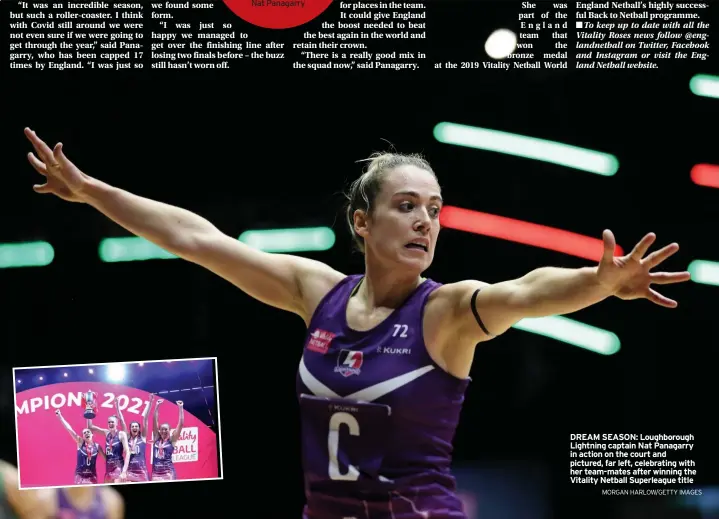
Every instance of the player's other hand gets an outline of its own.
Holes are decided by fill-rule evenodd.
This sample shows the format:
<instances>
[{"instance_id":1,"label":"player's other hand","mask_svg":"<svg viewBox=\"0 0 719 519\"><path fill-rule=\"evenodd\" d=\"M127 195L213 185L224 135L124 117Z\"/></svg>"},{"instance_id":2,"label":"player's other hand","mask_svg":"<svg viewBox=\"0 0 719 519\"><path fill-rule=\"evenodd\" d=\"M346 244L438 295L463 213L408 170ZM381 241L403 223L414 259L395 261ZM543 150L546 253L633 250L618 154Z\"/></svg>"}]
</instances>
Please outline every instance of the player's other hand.
<instances>
[{"instance_id":1,"label":"player's other hand","mask_svg":"<svg viewBox=\"0 0 719 519\"><path fill-rule=\"evenodd\" d=\"M182 407L183 407L183 401L179 400L176 403L177 406Z\"/></svg>"},{"instance_id":2,"label":"player's other hand","mask_svg":"<svg viewBox=\"0 0 719 519\"><path fill-rule=\"evenodd\" d=\"M61 417L61 413L60 409L56 409L55 411L55 415L59 417L60 415Z\"/></svg>"},{"instance_id":3,"label":"player's other hand","mask_svg":"<svg viewBox=\"0 0 719 519\"><path fill-rule=\"evenodd\" d=\"M33 146L35 153L30 152L27 156L30 163L37 172L44 176L47 181L43 184L34 185L33 189L38 193L44 194L51 193L69 202L83 202L83 192L90 178L81 171L64 155L62 143L58 143L52 149L29 128L25 128L24 133Z\"/></svg>"}]
</instances>

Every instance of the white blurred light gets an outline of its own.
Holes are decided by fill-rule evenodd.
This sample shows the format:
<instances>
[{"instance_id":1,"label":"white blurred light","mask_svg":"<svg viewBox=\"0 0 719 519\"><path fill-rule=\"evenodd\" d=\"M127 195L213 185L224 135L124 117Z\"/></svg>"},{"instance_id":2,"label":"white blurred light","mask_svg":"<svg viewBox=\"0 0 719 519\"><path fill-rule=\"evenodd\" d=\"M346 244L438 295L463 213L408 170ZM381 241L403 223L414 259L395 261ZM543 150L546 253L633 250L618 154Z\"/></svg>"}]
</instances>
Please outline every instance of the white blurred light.
<instances>
[{"instance_id":1,"label":"white blurred light","mask_svg":"<svg viewBox=\"0 0 719 519\"><path fill-rule=\"evenodd\" d=\"M66 372L64 373L63 374L64 377L68 377L68 373Z\"/></svg>"},{"instance_id":2,"label":"white blurred light","mask_svg":"<svg viewBox=\"0 0 719 519\"><path fill-rule=\"evenodd\" d=\"M144 364L144 362L139 362L139 366L143 366Z\"/></svg>"},{"instance_id":3,"label":"white blurred light","mask_svg":"<svg viewBox=\"0 0 719 519\"><path fill-rule=\"evenodd\" d=\"M40 381L43 381L43 377L41 375L39 378Z\"/></svg>"},{"instance_id":4,"label":"white blurred light","mask_svg":"<svg viewBox=\"0 0 719 519\"><path fill-rule=\"evenodd\" d=\"M88 371L91 375L92 374L94 373L94 370L91 368L89 368Z\"/></svg>"},{"instance_id":5,"label":"white blurred light","mask_svg":"<svg viewBox=\"0 0 719 519\"><path fill-rule=\"evenodd\" d=\"M107 373L108 379L115 382L119 382L123 380L125 375L125 366L119 362L118 364L112 364L108 365L108 369Z\"/></svg>"},{"instance_id":6,"label":"white blurred light","mask_svg":"<svg viewBox=\"0 0 719 519\"><path fill-rule=\"evenodd\" d=\"M17 381L18 384L21 384L22 382L21 378L20 380L19 378Z\"/></svg>"},{"instance_id":7,"label":"white blurred light","mask_svg":"<svg viewBox=\"0 0 719 519\"><path fill-rule=\"evenodd\" d=\"M488 38L485 44L485 51L490 58L497 59L503 59L507 57L515 51L517 43L517 37L513 31L506 29L497 29Z\"/></svg>"}]
</instances>

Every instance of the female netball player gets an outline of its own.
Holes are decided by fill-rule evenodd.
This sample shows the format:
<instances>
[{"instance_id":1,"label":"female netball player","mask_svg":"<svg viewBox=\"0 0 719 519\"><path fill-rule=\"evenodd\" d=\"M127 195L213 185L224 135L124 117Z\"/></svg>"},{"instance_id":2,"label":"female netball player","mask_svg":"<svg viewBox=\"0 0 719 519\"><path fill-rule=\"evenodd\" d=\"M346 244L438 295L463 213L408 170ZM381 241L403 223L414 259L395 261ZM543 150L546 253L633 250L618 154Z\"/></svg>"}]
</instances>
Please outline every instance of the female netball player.
<instances>
[{"instance_id":1,"label":"female netball player","mask_svg":"<svg viewBox=\"0 0 719 519\"><path fill-rule=\"evenodd\" d=\"M148 422L150 410L155 395L151 394L142 415L142 427L138 421L131 422L129 430L129 435L128 442L130 455L130 459L127 470L127 481L136 482L149 481L149 474L146 462L146 436L148 429ZM115 404L116 410L119 421L124 430L128 430L121 410L119 404L119 399L115 398Z\"/></svg>"},{"instance_id":2,"label":"female netball player","mask_svg":"<svg viewBox=\"0 0 719 519\"><path fill-rule=\"evenodd\" d=\"M130 459L130 454L127 436L125 432L117 429L118 420L117 416L113 415L108 418L108 429L103 429L92 424L92 420L87 419L87 428L95 432L102 433L106 438L105 451L106 467L104 481L106 483L112 483L125 482L127 477L127 470Z\"/></svg>"},{"instance_id":3,"label":"female netball player","mask_svg":"<svg viewBox=\"0 0 719 519\"><path fill-rule=\"evenodd\" d=\"M96 484L97 482L96 460L99 453L104 453L94 441L92 431L88 428L82 430L82 437L78 435L67 421L63 417L60 410L56 408L55 413L65 428L76 442L77 446L77 459L75 471L75 485Z\"/></svg>"},{"instance_id":4,"label":"female netball player","mask_svg":"<svg viewBox=\"0 0 719 519\"><path fill-rule=\"evenodd\" d=\"M162 399L158 399L155 407L153 425L154 423L154 442L152 466L152 481L172 480L176 480L177 476L172 457L174 451L174 447L180 436L184 423L184 406L183 401L177 401L176 404L179 409L179 415L177 427L171 431L168 423L163 423L158 426L159 422L159 407L165 401Z\"/></svg>"},{"instance_id":5,"label":"female netball player","mask_svg":"<svg viewBox=\"0 0 719 519\"><path fill-rule=\"evenodd\" d=\"M390 154L374 156L362 176L351 186L346 214L350 230L365 259L365 274L346 276L315 260L258 251L224 234L206 220L188 211L136 196L84 174L64 155L61 143L50 149L33 131L25 130L38 155L28 154L31 165L48 180L34 190L92 206L122 226L178 256L215 272L258 300L301 316L308 328L297 384L301 412L303 453L307 503L304 517L319 519L342 517L407 519L421 517L437 519L465 518L450 470L452 444L477 343L499 335L523 318L570 313L614 296L624 299L646 298L660 306L675 307L676 303L653 290L650 285L688 281L689 273L654 273L650 271L679 249L674 243L645 256L656 236L648 233L627 256L614 257L615 239L611 231L604 231L604 254L598 266L577 269L539 268L521 278L491 285L472 279L444 285L420 277L432 262L439 231L442 200L438 182L428 162L417 156Z\"/></svg>"},{"instance_id":6,"label":"female netball player","mask_svg":"<svg viewBox=\"0 0 719 519\"><path fill-rule=\"evenodd\" d=\"M10 464L0 460L0 519L125 519L125 505L122 496L114 489L110 487L84 486L77 486L65 488L56 488L25 490L19 490L18 473L17 469Z\"/></svg>"}]
</instances>

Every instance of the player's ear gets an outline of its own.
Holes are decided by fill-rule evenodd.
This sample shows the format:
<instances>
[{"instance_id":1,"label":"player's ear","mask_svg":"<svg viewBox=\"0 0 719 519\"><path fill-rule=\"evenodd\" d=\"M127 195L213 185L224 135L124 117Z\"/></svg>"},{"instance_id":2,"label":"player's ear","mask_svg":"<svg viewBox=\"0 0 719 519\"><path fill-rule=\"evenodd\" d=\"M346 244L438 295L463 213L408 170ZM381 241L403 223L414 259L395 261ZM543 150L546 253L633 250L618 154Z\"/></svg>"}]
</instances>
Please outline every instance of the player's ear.
<instances>
[{"instance_id":1,"label":"player's ear","mask_svg":"<svg viewBox=\"0 0 719 519\"><path fill-rule=\"evenodd\" d=\"M367 237L369 228L369 215L363 210L359 209L354 212L353 216L354 230L356 234L364 239Z\"/></svg>"}]
</instances>

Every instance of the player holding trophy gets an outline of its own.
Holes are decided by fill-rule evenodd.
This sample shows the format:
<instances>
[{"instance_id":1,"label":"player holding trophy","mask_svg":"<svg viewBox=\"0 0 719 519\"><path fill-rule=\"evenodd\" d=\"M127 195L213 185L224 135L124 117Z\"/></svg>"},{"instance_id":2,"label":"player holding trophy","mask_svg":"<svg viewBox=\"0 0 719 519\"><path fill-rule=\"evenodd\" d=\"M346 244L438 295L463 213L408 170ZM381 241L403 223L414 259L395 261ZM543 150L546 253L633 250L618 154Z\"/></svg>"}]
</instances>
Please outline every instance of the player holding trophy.
<instances>
[{"instance_id":1,"label":"player holding trophy","mask_svg":"<svg viewBox=\"0 0 719 519\"><path fill-rule=\"evenodd\" d=\"M87 420L87 428L94 432L102 433L105 437L105 454L106 466L104 483L114 483L125 482L127 478L127 472L130 456L128 441L126 432L117 429L118 421L117 416L113 415L108 418L108 428L104 429L92 424L92 420L96 415L97 402L96 393L89 391L83 395L83 402L85 402L85 411L84 416Z\"/></svg>"}]
</instances>

